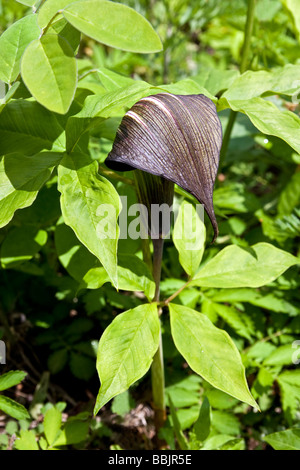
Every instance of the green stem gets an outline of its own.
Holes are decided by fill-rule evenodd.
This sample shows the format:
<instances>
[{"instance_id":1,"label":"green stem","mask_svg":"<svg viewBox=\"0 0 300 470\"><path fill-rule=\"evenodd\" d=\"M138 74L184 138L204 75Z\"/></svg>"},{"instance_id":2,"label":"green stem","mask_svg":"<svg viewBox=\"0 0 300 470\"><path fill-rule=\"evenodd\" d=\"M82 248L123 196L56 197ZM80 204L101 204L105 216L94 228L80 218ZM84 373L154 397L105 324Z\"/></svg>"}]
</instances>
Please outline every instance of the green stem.
<instances>
[{"instance_id":1,"label":"green stem","mask_svg":"<svg viewBox=\"0 0 300 470\"><path fill-rule=\"evenodd\" d=\"M255 16L255 12L256 0L248 0L248 6L246 24L245 29L244 42L243 44L241 61L239 69L241 74L242 74L248 69L250 60L251 40L253 29ZM221 168L225 158L229 144L230 138L237 114L236 111L231 110L228 121L223 140L223 142L220 154L220 168Z\"/></svg>"},{"instance_id":2,"label":"green stem","mask_svg":"<svg viewBox=\"0 0 300 470\"><path fill-rule=\"evenodd\" d=\"M246 22L244 42L242 52L242 57L240 65L240 74L244 73L248 68L250 60L251 39L253 30L255 16L255 12L256 0L249 0L248 3L247 19Z\"/></svg>"},{"instance_id":3,"label":"green stem","mask_svg":"<svg viewBox=\"0 0 300 470\"><path fill-rule=\"evenodd\" d=\"M159 347L153 359L153 362L151 367L152 393L153 403L155 414L155 426L157 434L164 423L166 418L165 395L164 390L165 388L164 371L163 350L161 328L160 330ZM159 302L160 294L160 287L161 269L163 250L163 244L164 242L162 238L153 239L153 276L156 288L153 301ZM158 313L161 313L159 308Z\"/></svg>"}]
</instances>

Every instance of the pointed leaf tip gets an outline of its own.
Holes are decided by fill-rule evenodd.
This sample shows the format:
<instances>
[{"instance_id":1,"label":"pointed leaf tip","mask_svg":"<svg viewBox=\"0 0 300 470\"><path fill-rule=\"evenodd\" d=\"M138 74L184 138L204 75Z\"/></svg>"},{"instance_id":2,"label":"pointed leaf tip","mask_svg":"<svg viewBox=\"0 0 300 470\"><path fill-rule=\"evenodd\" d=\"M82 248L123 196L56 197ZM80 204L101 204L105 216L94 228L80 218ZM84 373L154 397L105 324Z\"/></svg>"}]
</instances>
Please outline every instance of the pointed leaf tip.
<instances>
[{"instance_id":1,"label":"pointed leaf tip","mask_svg":"<svg viewBox=\"0 0 300 470\"><path fill-rule=\"evenodd\" d=\"M214 241L218 234L218 227L213 207L213 189L219 162L219 157L222 141L222 127L216 111L215 105L210 99L203 95L176 95L164 93L143 98L136 103L125 115L118 130L113 147L105 162L110 169L121 171L139 169L152 174L160 176L175 183L193 195L204 207L211 221L214 231Z\"/></svg>"}]
</instances>

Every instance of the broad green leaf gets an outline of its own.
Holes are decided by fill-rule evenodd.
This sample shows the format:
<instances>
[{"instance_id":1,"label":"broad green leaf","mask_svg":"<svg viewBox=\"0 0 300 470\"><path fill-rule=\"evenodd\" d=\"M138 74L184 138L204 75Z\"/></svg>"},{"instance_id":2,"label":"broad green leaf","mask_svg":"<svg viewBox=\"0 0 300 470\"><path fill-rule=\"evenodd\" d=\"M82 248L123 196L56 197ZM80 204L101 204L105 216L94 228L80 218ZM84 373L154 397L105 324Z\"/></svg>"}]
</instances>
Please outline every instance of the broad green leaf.
<instances>
[{"instance_id":1,"label":"broad green leaf","mask_svg":"<svg viewBox=\"0 0 300 470\"><path fill-rule=\"evenodd\" d=\"M170 303L171 328L172 336L176 347L192 369L217 389L221 390L238 399L258 409L258 407L249 390L246 379L244 367L242 363L240 355L235 345L228 334L224 331L214 326L206 315L197 312L187 307Z\"/></svg>"},{"instance_id":2,"label":"broad green leaf","mask_svg":"<svg viewBox=\"0 0 300 470\"><path fill-rule=\"evenodd\" d=\"M15 440L14 447L18 450L40 450L38 445L36 441L36 435L35 431L22 429L20 432L20 437L17 437L16 442Z\"/></svg>"},{"instance_id":3,"label":"broad green leaf","mask_svg":"<svg viewBox=\"0 0 300 470\"><path fill-rule=\"evenodd\" d=\"M299 116L292 112L288 111L282 111L273 103L260 97L255 97L248 100L229 100L230 107L235 111L241 112L247 115L255 127L264 134L278 137L286 142L298 153L300 153L300 120Z\"/></svg>"},{"instance_id":4,"label":"broad green leaf","mask_svg":"<svg viewBox=\"0 0 300 470\"><path fill-rule=\"evenodd\" d=\"M11 154L4 156L0 162L0 227L5 226L12 218L16 210L30 206L36 198L39 190L49 178L54 167L61 160L61 154L44 152L30 157L19 154Z\"/></svg>"},{"instance_id":5,"label":"broad green leaf","mask_svg":"<svg viewBox=\"0 0 300 470\"><path fill-rule=\"evenodd\" d=\"M170 394L169 397L169 405L171 413L172 422L172 426L178 442L179 446L181 450L188 450L189 448L188 442L181 428L180 422L178 418L176 410L173 403Z\"/></svg>"},{"instance_id":6,"label":"broad green leaf","mask_svg":"<svg viewBox=\"0 0 300 470\"><path fill-rule=\"evenodd\" d=\"M202 449L200 450L219 450L223 448L224 446L229 445L233 440L232 435L222 434L218 434L211 437L210 437L206 440L204 446L200 448Z\"/></svg>"},{"instance_id":7,"label":"broad green leaf","mask_svg":"<svg viewBox=\"0 0 300 470\"><path fill-rule=\"evenodd\" d=\"M136 101L150 93L150 85L142 81L136 81L133 85L127 86L111 92L100 95L87 96L82 109L77 115L69 117L67 124L66 130L67 152L71 151L84 133L88 131L100 123L106 118L120 114L125 107L130 108Z\"/></svg>"},{"instance_id":8,"label":"broad green leaf","mask_svg":"<svg viewBox=\"0 0 300 470\"><path fill-rule=\"evenodd\" d=\"M166 403L168 406L168 397L171 396L174 406L178 408L182 408L191 407L199 404L200 393L201 383L201 379L197 374L192 374L187 376L183 379L171 385L167 386L165 390L166 394Z\"/></svg>"},{"instance_id":9,"label":"broad green leaf","mask_svg":"<svg viewBox=\"0 0 300 470\"><path fill-rule=\"evenodd\" d=\"M237 416L235 416L232 412L217 410L212 410L212 430L224 434L228 434L234 436L240 435L241 431L241 425L239 420Z\"/></svg>"},{"instance_id":10,"label":"broad green leaf","mask_svg":"<svg viewBox=\"0 0 300 470\"><path fill-rule=\"evenodd\" d=\"M94 0L87 0L85 1L77 1L65 8L63 13L66 19L75 27L83 33L101 43L127 51L145 53L157 52L162 50L162 45L158 36L148 21L142 16L134 10L125 5L104 0L100 1Z\"/></svg>"},{"instance_id":11,"label":"broad green leaf","mask_svg":"<svg viewBox=\"0 0 300 470\"><path fill-rule=\"evenodd\" d=\"M245 313L238 310L235 307L216 303L214 303L213 306L214 309L217 313L233 330L237 332L237 334L251 341L253 335L255 337L255 331L254 324L250 316Z\"/></svg>"},{"instance_id":12,"label":"broad green leaf","mask_svg":"<svg viewBox=\"0 0 300 470\"><path fill-rule=\"evenodd\" d=\"M278 207L278 215L284 216L292 213L293 209L300 206L300 172L294 173L286 186L280 194L279 198Z\"/></svg>"},{"instance_id":13,"label":"broad green leaf","mask_svg":"<svg viewBox=\"0 0 300 470\"><path fill-rule=\"evenodd\" d=\"M99 67L97 70L97 74L99 77L102 84L108 92L109 91L113 91L120 88L123 88L127 86L133 85L135 82L133 78L124 76L119 74L104 67Z\"/></svg>"},{"instance_id":14,"label":"broad green leaf","mask_svg":"<svg viewBox=\"0 0 300 470\"><path fill-rule=\"evenodd\" d=\"M294 370L286 370L279 375L276 379L278 383L280 390L280 394L281 398L282 406L287 422L291 425L295 420L298 412L299 406L300 382L300 369ZM295 348L293 353L297 362L299 359L299 352Z\"/></svg>"},{"instance_id":15,"label":"broad green leaf","mask_svg":"<svg viewBox=\"0 0 300 470\"><path fill-rule=\"evenodd\" d=\"M49 23L53 18L59 10L63 10L66 6L73 2L71 1L73 0L46 0L41 7L38 12L37 18L39 27L43 30Z\"/></svg>"},{"instance_id":16,"label":"broad green leaf","mask_svg":"<svg viewBox=\"0 0 300 470\"><path fill-rule=\"evenodd\" d=\"M30 92L37 101L48 109L61 114L65 114L68 110L73 100L77 83L77 65L73 50L67 41L60 36L53 34L48 34L32 42L25 51L22 58L21 65L21 72L23 80Z\"/></svg>"},{"instance_id":17,"label":"broad green leaf","mask_svg":"<svg viewBox=\"0 0 300 470\"><path fill-rule=\"evenodd\" d=\"M83 441L86 441L89 430L89 421L82 421L78 419L71 420L69 419L62 430L62 431L54 442L53 445L55 448L60 446L71 445L77 444Z\"/></svg>"},{"instance_id":18,"label":"broad green leaf","mask_svg":"<svg viewBox=\"0 0 300 470\"><path fill-rule=\"evenodd\" d=\"M231 213L235 214L238 212L242 213L253 212L261 207L260 201L253 193L249 192L245 186L239 183L230 183L230 184L222 186L216 189L213 194L213 198L214 206L220 209L225 213Z\"/></svg>"},{"instance_id":19,"label":"broad green leaf","mask_svg":"<svg viewBox=\"0 0 300 470\"><path fill-rule=\"evenodd\" d=\"M158 90L166 91L169 93L185 95L192 94L202 94L210 98L214 103L218 100L205 88L192 79L186 78L177 82L165 85L161 85L155 88Z\"/></svg>"},{"instance_id":20,"label":"broad green leaf","mask_svg":"<svg viewBox=\"0 0 300 470\"><path fill-rule=\"evenodd\" d=\"M39 230L36 226L30 225L26 225L21 227L15 227L10 231L8 233L2 243L0 253L1 266L4 268L11 268L16 266L21 263L29 260L46 244L48 236L46 230Z\"/></svg>"},{"instance_id":21,"label":"broad green leaf","mask_svg":"<svg viewBox=\"0 0 300 470\"><path fill-rule=\"evenodd\" d=\"M222 288L253 287L260 287L273 281L290 267L300 263L299 259L289 253L279 249L272 245L262 242L247 248L242 247L235 245L231 245L224 248L214 257L206 263L202 269L200 269L194 277L191 285Z\"/></svg>"},{"instance_id":22,"label":"broad green leaf","mask_svg":"<svg viewBox=\"0 0 300 470\"><path fill-rule=\"evenodd\" d=\"M283 4L289 11L293 19L295 31L299 41L300 41L300 4L299 0L281 0Z\"/></svg>"},{"instance_id":23,"label":"broad green leaf","mask_svg":"<svg viewBox=\"0 0 300 470\"><path fill-rule=\"evenodd\" d=\"M55 231L55 244L59 260L68 273L79 282L81 282L83 278L89 270L96 266L99 267L99 263L97 259L79 240L71 228L63 222L62 216L57 223ZM102 268L105 274L105 279L110 280L104 268Z\"/></svg>"},{"instance_id":24,"label":"broad green leaf","mask_svg":"<svg viewBox=\"0 0 300 470\"><path fill-rule=\"evenodd\" d=\"M26 155L33 155L45 149L49 150L55 147L55 149L64 150L65 145L63 137L64 129L55 115L44 108L36 102L20 99L13 100L6 105L0 115L0 130L1 152L2 155L15 152L19 152Z\"/></svg>"},{"instance_id":25,"label":"broad green leaf","mask_svg":"<svg viewBox=\"0 0 300 470\"><path fill-rule=\"evenodd\" d=\"M135 255L130 255L118 254L118 265L117 269L118 277L118 287L120 290L133 291L143 291L150 302L153 298L155 293L155 284L151 274L146 264ZM103 267L98 266L90 269L83 277L81 286L91 289L97 289L110 280L109 277Z\"/></svg>"},{"instance_id":26,"label":"broad green leaf","mask_svg":"<svg viewBox=\"0 0 300 470\"><path fill-rule=\"evenodd\" d=\"M202 442L207 438L210 432L211 421L210 414L211 410L210 409L210 405L209 400L205 396L201 406L198 418L194 425L193 430L195 433L197 439Z\"/></svg>"},{"instance_id":27,"label":"broad green leaf","mask_svg":"<svg viewBox=\"0 0 300 470\"><path fill-rule=\"evenodd\" d=\"M296 307L290 302L286 300L286 295L284 291L283 292L278 290L264 292L246 288L236 289L232 289L231 288L219 290L208 295L214 302L226 302L235 303L246 302L275 312L288 313L291 315L297 315L298 311Z\"/></svg>"},{"instance_id":28,"label":"broad green leaf","mask_svg":"<svg viewBox=\"0 0 300 470\"><path fill-rule=\"evenodd\" d=\"M236 79L239 75L239 72L236 70L222 70L221 74L219 69L214 69L204 68L199 75L193 76L193 80L197 82L200 85L204 87L211 93L215 96L218 93L229 88L229 87Z\"/></svg>"},{"instance_id":29,"label":"broad green leaf","mask_svg":"<svg viewBox=\"0 0 300 470\"><path fill-rule=\"evenodd\" d=\"M293 363L293 354L295 353L295 349L293 349L292 344L285 344L287 345L282 345L278 347L264 360L263 364L266 366L271 366L290 365L290 367Z\"/></svg>"},{"instance_id":30,"label":"broad green leaf","mask_svg":"<svg viewBox=\"0 0 300 470\"><path fill-rule=\"evenodd\" d=\"M0 391L2 391L12 387L20 383L26 376L26 372L15 370L17 371L10 371L1 375L0 378Z\"/></svg>"},{"instance_id":31,"label":"broad green leaf","mask_svg":"<svg viewBox=\"0 0 300 470\"><path fill-rule=\"evenodd\" d=\"M126 390L126 391L115 397L112 401L111 409L113 413L115 413L123 417L128 413L135 407L135 401L130 394L128 390Z\"/></svg>"},{"instance_id":32,"label":"broad green leaf","mask_svg":"<svg viewBox=\"0 0 300 470\"><path fill-rule=\"evenodd\" d=\"M300 89L300 81L294 78L300 76L300 65L287 64L285 67L279 68L272 71L248 71L238 77L222 96L222 98L226 98L230 102L233 100L245 100L260 96L267 92L274 94L283 94L291 96Z\"/></svg>"},{"instance_id":33,"label":"broad green leaf","mask_svg":"<svg viewBox=\"0 0 300 470\"><path fill-rule=\"evenodd\" d=\"M232 439L228 441L220 447L220 450L239 450L237 451L245 450L245 440L242 438L235 438L237 439Z\"/></svg>"},{"instance_id":34,"label":"broad green leaf","mask_svg":"<svg viewBox=\"0 0 300 470\"><path fill-rule=\"evenodd\" d=\"M32 7L37 3L38 3L39 0L16 0L17 2L27 6Z\"/></svg>"},{"instance_id":35,"label":"broad green leaf","mask_svg":"<svg viewBox=\"0 0 300 470\"><path fill-rule=\"evenodd\" d=\"M49 370L52 374L55 374L59 372L64 368L68 361L69 353L68 355L68 351L65 347L64 349L60 349L56 350L49 355L47 363Z\"/></svg>"},{"instance_id":36,"label":"broad green leaf","mask_svg":"<svg viewBox=\"0 0 300 470\"><path fill-rule=\"evenodd\" d=\"M52 23L47 32L47 34L57 34L66 40L69 44L74 52L76 53L77 50L80 43L81 36L79 31L77 30L71 25L62 17L62 18Z\"/></svg>"},{"instance_id":37,"label":"broad green leaf","mask_svg":"<svg viewBox=\"0 0 300 470\"><path fill-rule=\"evenodd\" d=\"M145 375L151 365L153 357L159 345L159 330L160 328L156 303L142 305L118 315L104 332L100 340L99 345L97 359L97 368L101 384L94 411L95 414L112 398L128 389L132 384Z\"/></svg>"},{"instance_id":38,"label":"broad green leaf","mask_svg":"<svg viewBox=\"0 0 300 470\"><path fill-rule=\"evenodd\" d=\"M51 446L52 446L54 442L60 431L61 426L62 422L62 413L54 406L47 410L45 414L43 423L44 427L44 433L50 447Z\"/></svg>"},{"instance_id":39,"label":"broad green leaf","mask_svg":"<svg viewBox=\"0 0 300 470\"><path fill-rule=\"evenodd\" d=\"M3 395L0 395L0 410L14 418L19 420L24 419L29 419L30 417L29 413L28 412L24 406L18 403L10 398Z\"/></svg>"},{"instance_id":40,"label":"broad green leaf","mask_svg":"<svg viewBox=\"0 0 300 470\"><path fill-rule=\"evenodd\" d=\"M78 239L85 245L87 249L97 257L107 272L113 284L117 287L117 250L119 231L117 221L120 210L120 199L113 185L107 180L98 174L98 166L96 161L92 161L87 155L75 154L65 156L58 168L58 188L61 193L61 204L62 212L65 223L73 229Z\"/></svg>"},{"instance_id":41,"label":"broad green leaf","mask_svg":"<svg viewBox=\"0 0 300 470\"><path fill-rule=\"evenodd\" d=\"M200 216L193 205L185 201L181 205L175 223L173 233L173 241L179 253L179 260L186 273L190 276L193 276L199 267L203 254L206 234L206 230L203 222L204 214L202 210ZM202 208L203 210L203 206L197 205Z\"/></svg>"},{"instance_id":42,"label":"broad green leaf","mask_svg":"<svg viewBox=\"0 0 300 470\"><path fill-rule=\"evenodd\" d=\"M268 435L263 438L268 444L276 450L300 450L300 428L294 428L288 429L274 433Z\"/></svg>"},{"instance_id":43,"label":"broad green leaf","mask_svg":"<svg viewBox=\"0 0 300 470\"><path fill-rule=\"evenodd\" d=\"M40 28L38 27L36 15L32 14L27 16L26 16L10 26L0 37L0 48L1 52L0 59L0 80L1 80L7 83L11 83L15 81L20 72L20 60L26 48L31 42L39 37L40 33Z\"/></svg>"}]
</instances>

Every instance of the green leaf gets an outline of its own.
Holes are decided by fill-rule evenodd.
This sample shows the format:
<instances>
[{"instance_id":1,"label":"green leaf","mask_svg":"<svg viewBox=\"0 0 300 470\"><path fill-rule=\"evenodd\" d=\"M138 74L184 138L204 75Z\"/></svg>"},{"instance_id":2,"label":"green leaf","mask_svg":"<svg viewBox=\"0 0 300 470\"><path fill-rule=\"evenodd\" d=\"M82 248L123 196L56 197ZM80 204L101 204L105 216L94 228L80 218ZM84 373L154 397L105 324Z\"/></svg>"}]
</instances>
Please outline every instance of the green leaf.
<instances>
[{"instance_id":1,"label":"green leaf","mask_svg":"<svg viewBox=\"0 0 300 470\"><path fill-rule=\"evenodd\" d=\"M300 429L298 428L285 429L287 430L274 433L268 435L263 438L268 444L276 450L300 450Z\"/></svg>"},{"instance_id":2,"label":"green leaf","mask_svg":"<svg viewBox=\"0 0 300 470\"><path fill-rule=\"evenodd\" d=\"M62 413L54 406L47 410L45 414L43 423L44 427L44 433L50 447L51 446L52 446L60 431L61 426L62 422Z\"/></svg>"},{"instance_id":3,"label":"green leaf","mask_svg":"<svg viewBox=\"0 0 300 470\"><path fill-rule=\"evenodd\" d=\"M66 130L67 151L70 152L75 146L83 134L102 122L106 118L121 114L125 106L129 108L138 100L150 93L150 85L142 81L136 81L133 85L127 86L111 92L100 95L96 95L88 96L85 101L82 110L76 115L69 118L67 123Z\"/></svg>"},{"instance_id":4,"label":"green leaf","mask_svg":"<svg viewBox=\"0 0 300 470\"><path fill-rule=\"evenodd\" d=\"M293 348L292 344L285 344L287 345L282 345L277 347L262 363L266 366L273 366L292 365L293 363L292 358L293 360L293 355L295 351Z\"/></svg>"},{"instance_id":5,"label":"green leaf","mask_svg":"<svg viewBox=\"0 0 300 470\"><path fill-rule=\"evenodd\" d=\"M181 204L174 226L173 235L173 241L179 253L179 260L186 273L190 276L193 276L199 267L203 254L206 234L206 230L203 222L204 212L201 219L194 206L185 201ZM198 207L204 208L199 205Z\"/></svg>"},{"instance_id":6,"label":"green leaf","mask_svg":"<svg viewBox=\"0 0 300 470\"><path fill-rule=\"evenodd\" d=\"M68 4L72 3L72 0L47 0L47 1L43 3L43 4L38 11L38 15L37 16L38 20L38 24L41 29L44 29L55 15L58 11L64 9Z\"/></svg>"},{"instance_id":7,"label":"green leaf","mask_svg":"<svg viewBox=\"0 0 300 470\"><path fill-rule=\"evenodd\" d=\"M17 2L27 6L32 7L37 3L38 3L39 0L16 0Z\"/></svg>"},{"instance_id":8,"label":"green leaf","mask_svg":"<svg viewBox=\"0 0 300 470\"><path fill-rule=\"evenodd\" d=\"M71 25L70 25L63 17L58 20L52 23L47 32L47 34L56 34L60 36L66 40L69 44L74 52L75 53L77 52L79 44L80 44L81 36L80 32L77 30Z\"/></svg>"},{"instance_id":9,"label":"green leaf","mask_svg":"<svg viewBox=\"0 0 300 470\"><path fill-rule=\"evenodd\" d=\"M245 186L239 183L230 183L230 184L222 186L216 189L213 194L213 198L214 206L219 208L225 213L232 213L236 214L238 212L242 213L253 212L261 207L260 201L253 193L249 192Z\"/></svg>"},{"instance_id":10,"label":"green leaf","mask_svg":"<svg viewBox=\"0 0 300 470\"><path fill-rule=\"evenodd\" d=\"M44 108L36 102L21 99L13 100L8 103L0 115L0 130L1 152L2 155L15 152L19 152L26 155L32 155L45 149L51 150L57 144L61 148L58 150L64 150L65 143L62 136L64 129L55 115Z\"/></svg>"},{"instance_id":11,"label":"green leaf","mask_svg":"<svg viewBox=\"0 0 300 470\"><path fill-rule=\"evenodd\" d=\"M224 248L213 258L206 263L198 272L194 277L191 285L222 288L253 287L260 287L273 281L290 267L300 263L300 259L267 243L259 243L248 248L243 248L236 245L231 245Z\"/></svg>"},{"instance_id":12,"label":"green leaf","mask_svg":"<svg viewBox=\"0 0 300 470\"><path fill-rule=\"evenodd\" d=\"M49 178L54 167L61 160L61 155L56 153L48 153L46 152L29 157L19 154L11 154L3 157L0 163L0 227L5 226L12 218L16 210L30 206L36 198L39 190Z\"/></svg>"},{"instance_id":13,"label":"green leaf","mask_svg":"<svg viewBox=\"0 0 300 470\"><path fill-rule=\"evenodd\" d=\"M14 227L6 236L2 244L0 253L1 265L4 268L11 268L16 266L21 263L29 260L46 244L48 236L46 230L39 230L37 227L30 225L19 227Z\"/></svg>"},{"instance_id":14,"label":"green leaf","mask_svg":"<svg viewBox=\"0 0 300 470\"><path fill-rule=\"evenodd\" d=\"M113 399L111 408L112 412L117 414L123 417L128 413L135 407L135 402L133 398L131 396L128 390L126 390L126 391L118 395Z\"/></svg>"},{"instance_id":15,"label":"green leaf","mask_svg":"<svg viewBox=\"0 0 300 470\"><path fill-rule=\"evenodd\" d=\"M300 82L295 81L295 77L300 76L300 66L298 65L288 64L282 68L278 68L273 71L248 71L238 77L222 96L222 98L226 98L230 102L233 100L246 100L256 97L258 97L267 92L274 94L283 94L291 96L300 88Z\"/></svg>"},{"instance_id":16,"label":"green leaf","mask_svg":"<svg viewBox=\"0 0 300 470\"><path fill-rule=\"evenodd\" d=\"M300 205L300 172L295 172L291 177L288 183L280 194L279 198L278 207L278 215L285 216L291 214L294 209Z\"/></svg>"},{"instance_id":17,"label":"green leaf","mask_svg":"<svg viewBox=\"0 0 300 470\"><path fill-rule=\"evenodd\" d=\"M124 76L117 73L104 67L99 67L97 70L97 74L102 84L107 91L112 91L129 86L134 85L135 81L133 78Z\"/></svg>"},{"instance_id":18,"label":"green leaf","mask_svg":"<svg viewBox=\"0 0 300 470\"><path fill-rule=\"evenodd\" d=\"M68 361L69 353L68 355L68 350L65 348L61 349L56 350L49 355L47 363L48 363L48 367L51 373L55 374L61 371L66 365Z\"/></svg>"},{"instance_id":19,"label":"green leaf","mask_svg":"<svg viewBox=\"0 0 300 470\"><path fill-rule=\"evenodd\" d=\"M101 384L95 407L94 415L112 398L128 389L132 384L145 375L151 365L153 357L159 345L159 330L160 328L156 303L142 305L118 315L104 332L100 340L99 345L97 359L97 368Z\"/></svg>"},{"instance_id":20,"label":"green leaf","mask_svg":"<svg viewBox=\"0 0 300 470\"><path fill-rule=\"evenodd\" d=\"M113 185L107 180L98 174L97 167L97 162L82 154L73 154L64 156L58 169L58 188L61 193L61 207L65 223L73 229L77 237L89 251L97 257L107 272L113 284L117 287L117 250L119 231L117 221L120 210L120 199Z\"/></svg>"},{"instance_id":21,"label":"green leaf","mask_svg":"<svg viewBox=\"0 0 300 470\"><path fill-rule=\"evenodd\" d=\"M299 41L300 41L300 17L299 0L281 0L282 4L288 9L292 17L294 25L295 32L297 36Z\"/></svg>"},{"instance_id":22,"label":"green leaf","mask_svg":"<svg viewBox=\"0 0 300 470\"><path fill-rule=\"evenodd\" d=\"M55 231L55 244L59 260L68 273L80 283L89 270L90 270L95 266L99 266L99 263L97 259L79 240L72 229L63 222L63 217L61 217L57 223ZM100 268L104 271L105 280L110 280L104 268ZM89 284L87 287L90 288Z\"/></svg>"},{"instance_id":23,"label":"green leaf","mask_svg":"<svg viewBox=\"0 0 300 470\"><path fill-rule=\"evenodd\" d=\"M194 425L193 430L195 433L197 439L202 442L207 438L210 432L211 421L210 416L210 404L206 396L204 399L201 406L198 418Z\"/></svg>"},{"instance_id":24,"label":"green leaf","mask_svg":"<svg viewBox=\"0 0 300 470\"><path fill-rule=\"evenodd\" d=\"M170 394L169 397L169 403L171 414L173 427L179 446L181 450L187 450L189 449L188 442L181 428L180 422L177 416L176 410L173 403Z\"/></svg>"},{"instance_id":25,"label":"green leaf","mask_svg":"<svg viewBox=\"0 0 300 470\"><path fill-rule=\"evenodd\" d=\"M118 265L117 269L118 277L118 287L120 290L133 291L143 291L150 302L153 298L155 293L155 285L150 271L145 263L135 255L118 254ZM82 279L82 287L93 289L97 289L110 280L103 267L94 267L89 270Z\"/></svg>"},{"instance_id":26,"label":"green leaf","mask_svg":"<svg viewBox=\"0 0 300 470\"><path fill-rule=\"evenodd\" d=\"M288 143L297 153L300 153L300 141L299 137L300 119L295 113L288 111L281 111L275 104L260 97L255 97L248 100L228 100L228 101L232 110L241 112L247 115L255 127L264 134L276 136Z\"/></svg>"},{"instance_id":27,"label":"green leaf","mask_svg":"<svg viewBox=\"0 0 300 470\"><path fill-rule=\"evenodd\" d=\"M26 372L15 370L17 371L10 371L1 375L0 378L0 391L2 391L12 387L20 383L26 376Z\"/></svg>"},{"instance_id":28,"label":"green leaf","mask_svg":"<svg viewBox=\"0 0 300 470\"><path fill-rule=\"evenodd\" d=\"M30 417L29 413L28 412L24 406L20 404L8 397L1 395L0 396L0 410L16 419L20 420L23 419L29 419Z\"/></svg>"},{"instance_id":29,"label":"green leaf","mask_svg":"<svg viewBox=\"0 0 300 470\"><path fill-rule=\"evenodd\" d=\"M36 435L34 431L32 430L26 430L24 429L20 431L20 437L17 437L16 442L15 440L14 447L18 450L40 450L38 445L36 441Z\"/></svg>"},{"instance_id":30,"label":"green leaf","mask_svg":"<svg viewBox=\"0 0 300 470\"><path fill-rule=\"evenodd\" d=\"M37 23L37 19L35 14L31 14L12 24L0 37L0 48L1 52L0 59L0 80L1 80L7 83L11 83L15 81L20 72L20 60L27 46L34 40L38 38L40 34L40 30Z\"/></svg>"},{"instance_id":31,"label":"green leaf","mask_svg":"<svg viewBox=\"0 0 300 470\"><path fill-rule=\"evenodd\" d=\"M264 292L246 288L234 289L227 288L217 291L208 296L215 302L226 302L235 303L246 302L259 307L276 312L284 313L288 313L291 315L297 315L298 311L294 305L286 300L286 295L284 292L277 290Z\"/></svg>"},{"instance_id":32,"label":"green leaf","mask_svg":"<svg viewBox=\"0 0 300 470\"><path fill-rule=\"evenodd\" d=\"M160 90L179 95L202 94L210 98L213 102L217 102L217 98L216 98L205 88L192 79L186 78L187 79L180 80L174 83L169 84L156 87L156 90Z\"/></svg>"},{"instance_id":33,"label":"green leaf","mask_svg":"<svg viewBox=\"0 0 300 470\"><path fill-rule=\"evenodd\" d=\"M300 380L300 370L286 370L277 377L277 381L280 388L281 400L283 409L288 423L291 424L295 421L299 407ZM293 352L296 353L296 360L298 360L299 355L297 350Z\"/></svg>"},{"instance_id":34,"label":"green leaf","mask_svg":"<svg viewBox=\"0 0 300 470\"><path fill-rule=\"evenodd\" d=\"M62 430L62 431L54 442L53 445L55 448L60 446L71 445L77 444L83 441L86 441L89 429L89 422L87 421L85 422L78 419L71 420L69 419Z\"/></svg>"},{"instance_id":35,"label":"green leaf","mask_svg":"<svg viewBox=\"0 0 300 470\"><path fill-rule=\"evenodd\" d=\"M171 327L172 335L175 345L179 351L193 370L216 388L223 391L236 398L258 409L258 407L250 392L246 381L244 369L239 352L228 334L224 331L214 326L206 316L191 309L180 305L170 304Z\"/></svg>"},{"instance_id":36,"label":"green leaf","mask_svg":"<svg viewBox=\"0 0 300 470\"><path fill-rule=\"evenodd\" d=\"M212 68L212 69L207 68L203 69L199 75L193 76L193 80L197 82L200 85L204 87L211 93L215 96L221 91L226 90L236 79L239 75L239 72L236 70L222 70L222 73L217 69Z\"/></svg>"},{"instance_id":37,"label":"green leaf","mask_svg":"<svg viewBox=\"0 0 300 470\"><path fill-rule=\"evenodd\" d=\"M92 0L74 2L66 8L63 13L65 17L72 25L83 33L99 42L109 46L132 52L148 53L162 51L162 46L161 41L148 21L142 16L134 10L125 5L104 0L100 1Z\"/></svg>"},{"instance_id":38,"label":"green leaf","mask_svg":"<svg viewBox=\"0 0 300 470\"><path fill-rule=\"evenodd\" d=\"M222 319L229 325L230 325L233 330L237 332L237 334L251 341L253 335L255 338L255 330L253 322L250 316L245 313L238 310L235 307L216 303L213 303L213 308Z\"/></svg>"},{"instance_id":39,"label":"green leaf","mask_svg":"<svg viewBox=\"0 0 300 470\"><path fill-rule=\"evenodd\" d=\"M65 114L68 110L73 100L77 83L77 65L73 50L67 41L60 36L53 34L47 34L39 39L32 41L25 51L22 58L21 65L21 72L23 80L30 92L37 101L48 109L61 114Z\"/></svg>"}]
</instances>

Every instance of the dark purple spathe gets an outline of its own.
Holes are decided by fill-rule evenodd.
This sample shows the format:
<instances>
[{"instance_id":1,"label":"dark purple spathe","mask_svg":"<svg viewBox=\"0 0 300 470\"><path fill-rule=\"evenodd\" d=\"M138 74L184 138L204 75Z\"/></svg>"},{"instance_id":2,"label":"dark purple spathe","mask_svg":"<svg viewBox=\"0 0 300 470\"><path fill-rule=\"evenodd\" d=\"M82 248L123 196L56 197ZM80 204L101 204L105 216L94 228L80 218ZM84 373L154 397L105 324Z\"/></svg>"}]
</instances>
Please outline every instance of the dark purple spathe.
<instances>
[{"instance_id":1,"label":"dark purple spathe","mask_svg":"<svg viewBox=\"0 0 300 470\"><path fill-rule=\"evenodd\" d=\"M219 162L219 155L222 142L222 128L213 102L204 95L176 95L165 93L143 98L136 103L125 115L118 130L112 149L105 162L109 168L119 171L138 169L162 177L175 183L196 197L204 206L213 226L215 239L218 233L218 228L213 206L213 189Z\"/></svg>"}]
</instances>

